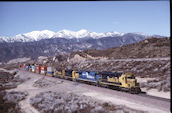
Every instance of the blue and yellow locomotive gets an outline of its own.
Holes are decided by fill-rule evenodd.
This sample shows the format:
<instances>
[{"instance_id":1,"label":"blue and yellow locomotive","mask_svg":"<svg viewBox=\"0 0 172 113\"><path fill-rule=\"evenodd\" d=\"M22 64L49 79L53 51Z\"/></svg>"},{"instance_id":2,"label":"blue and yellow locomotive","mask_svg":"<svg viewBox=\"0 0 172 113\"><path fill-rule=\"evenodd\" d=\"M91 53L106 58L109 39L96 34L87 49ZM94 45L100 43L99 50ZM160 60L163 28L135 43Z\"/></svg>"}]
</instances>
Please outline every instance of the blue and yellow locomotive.
<instances>
[{"instance_id":1,"label":"blue and yellow locomotive","mask_svg":"<svg viewBox=\"0 0 172 113\"><path fill-rule=\"evenodd\" d=\"M49 66L45 66L33 65L32 66L28 64L29 65L23 64L25 65L19 65L20 69L29 70L30 67L32 71L30 72L35 72L35 66L36 68L36 72L41 72L41 69L45 70L44 71L44 75L53 76L51 77L56 77L64 79L67 79L79 82L86 82L90 84L94 84L98 86L104 86L109 87L115 89L126 91L128 91L131 93L137 94L141 92L140 86L136 79L134 74L129 72L105 72L87 71L79 71L71 70L57 69L53 67ZM37 69L38 68L40 69Z\"/></svg>"}]
</instances>

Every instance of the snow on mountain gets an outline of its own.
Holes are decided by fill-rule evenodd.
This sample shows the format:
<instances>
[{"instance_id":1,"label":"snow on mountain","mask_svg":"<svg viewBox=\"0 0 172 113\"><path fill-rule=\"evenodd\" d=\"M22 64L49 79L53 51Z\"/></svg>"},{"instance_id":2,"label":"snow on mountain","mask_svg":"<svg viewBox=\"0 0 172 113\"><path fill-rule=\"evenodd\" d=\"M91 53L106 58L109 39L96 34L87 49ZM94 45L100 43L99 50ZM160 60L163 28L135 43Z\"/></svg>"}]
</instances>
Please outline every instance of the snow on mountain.
<instances>
[{"instance_id":1,"label":"snow on mountain","mask_svg":"<svg viewBox=\"0 0 172 113\"><path fill-rule=\"evenodd\" d=\"M56 33L54 36L55 37L67 38L71 39L72 38L76 35L76 32L64 29L65 30L62 30ZM76 36L76 38L77 38L77 37Z\"/></svg>"},{"instance_id":2,"label":"snow on mountain","mask_svg":"<svg viewBox=\"0 0 172 113\"><path fill-rule=\"evenodd\" d=\"M105 33L106 35L107 36L112 36L110 37L115 36L123 36L124 34L125 33L113 32L109 32Z\"/></svg>"},{"instance_id":3,"label":"snow on mountain","mask_svg":"<svg viewBox=\"0 0 172 113\"><path fill-rule=\"evenodd\" d=\"M76 32L64 29L65 30L62 30L56 33L55 36L56 37L60 37L72 39L70 38L81 38L90 37L95 39L98 38L106 37L113 36L122 36L123 34L124 33L113 32L101 33L91 32L87 30L83 29L80 30Z\"/></svg>"},{"instance_id":4,"label":"snow on mountain","mask_svg":"<svg viewBox=\"0 0 172 113\"><path fill-rule=\"evenodd\" d=\"M73 38L79 38L90 37L95 38L97 34L98 33L92 32L90 32L84 29L82 29L76 32L68 30L64 30L66 29L62 30L56 33L55 36L56 37L60 37L72 39Z\"/></svg>"},{"instance_id":5,"label":"snow on mountain","mask_svg":"<svg viewBox=\"0 0 172 113\"><path fill-rule=\"evenodd\" d=\"M33 31L28 33L20 34L17 35L12 37L5 37L5 38L0 36L0 42L13 42L17 41L20 42L24 42L37 41L43 39L52 38L53 37L55 33L51 31L47 30L42 30L44 31Z\"/></svg>"},{"instance_id":6,"label":"snow on mountain","mask_svg":"<svg viewBox=\"0 0 172 113\"><path fill-rule=\"evenodd\" d=\"M33 31L28 33L20 34L17 35L12 37L8 37L0 36L0 42L13 42L17 41L19 42L23 42L38 41L42 39L57 38L65 38L70 39L75 38L79 39L80 38L85 38L89 37L95 39L101 38L104 37L109 37L122 36L126 35L123 33L115 32L111 32L101 33L91 32L85 29L81 29L81 30L74 32L76 31L67 30L66 29L56 32L51 31L47 30L39 31ZM143 36L148 37L148 35L144 34L135 33L133 34L140 35L145 35Z\"/></svg>"},{"instance_id":7,"label":"snow on mountain","mask_svg":"<svg viewBox=\"0 0 172 113\"><path fill-rule=\"evenodd\" d=\"M8 37L2 36L0 36L0 42L8 42Z\"/></svg>"},{"instance_id":8,"label":"snow on mountain","mask_svg":"<svg viewBox=\"0 0 172 113\"><path fill-rule=\"evenodd\" d=\"M29 33L25 33L24 36L29 37L32 39L35 39L33 40L37 41L41 39L49 38L53 37L55 33L51 31L47 30L42 30L44 31L33 31Z\"/></svg>"}]
</instances>

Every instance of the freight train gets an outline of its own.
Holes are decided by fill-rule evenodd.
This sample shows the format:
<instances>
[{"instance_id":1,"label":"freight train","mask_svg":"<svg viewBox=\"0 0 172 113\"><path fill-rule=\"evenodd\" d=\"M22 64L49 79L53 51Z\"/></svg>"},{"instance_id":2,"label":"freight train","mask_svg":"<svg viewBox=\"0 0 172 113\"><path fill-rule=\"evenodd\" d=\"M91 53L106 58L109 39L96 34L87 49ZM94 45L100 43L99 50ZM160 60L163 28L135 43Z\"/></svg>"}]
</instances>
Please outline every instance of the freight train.
<instances>
[{"instance_id":1,"label":"freight train","mask_svg":"<svg viewBox=\"0 0 172 113\"><path fill-rule=\"evenodd\" d=\"M71 70L58 69L51 66L45 66L30 64L21 64L23 65L19 65L19 69L20 69L36 73L49 76L54 77L65 79L72 80L76 82L83 82L96 85L96 86L101 87L106 87L129 92L133 94L136 94L141 93L140 85L139 84L136 79L134 74L129 72L105 72L85 71L79 70L81 71Z\"/></svg>"}]
</instances>

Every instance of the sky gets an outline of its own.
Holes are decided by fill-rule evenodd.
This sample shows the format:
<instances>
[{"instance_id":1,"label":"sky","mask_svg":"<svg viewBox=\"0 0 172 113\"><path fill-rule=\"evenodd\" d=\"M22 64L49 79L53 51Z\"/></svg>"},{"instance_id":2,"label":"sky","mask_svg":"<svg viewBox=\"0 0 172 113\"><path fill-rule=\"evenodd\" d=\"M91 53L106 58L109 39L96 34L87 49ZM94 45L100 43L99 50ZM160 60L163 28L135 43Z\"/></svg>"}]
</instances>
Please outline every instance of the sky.
<instances>
[{"instance_id":1,"label":"sky","mask_svg":"<svg viewBox=\"0 0 172 113\"><path fill-rule=\"evenodd\" d=\"M77 31L81 29L85 29L89 31L100 33L110 32L117 31L115 32L125 33L138 32L153 35L155 34L165 36L170 36L170 5L169 0L164 1L76 1L68 2L70 1L65 1L37 2L0 2L0 36L14 36L18 34L27 33L33 31L50 30L56 32L65 29L75 31Z\"/></svg>"}]
</instances>

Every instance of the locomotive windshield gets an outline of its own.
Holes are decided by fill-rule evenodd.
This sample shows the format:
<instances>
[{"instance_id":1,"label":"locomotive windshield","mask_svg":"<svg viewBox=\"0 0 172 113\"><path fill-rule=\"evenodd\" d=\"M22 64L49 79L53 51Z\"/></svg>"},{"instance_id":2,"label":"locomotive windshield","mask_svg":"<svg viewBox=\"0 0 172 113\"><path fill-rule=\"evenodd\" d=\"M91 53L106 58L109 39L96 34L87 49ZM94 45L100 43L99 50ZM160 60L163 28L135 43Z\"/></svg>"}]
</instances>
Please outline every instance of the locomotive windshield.
<instances>
[{"instance_id":1,"label":"locomotive windshield","mask_svg":"<svg viewBox=\"0 0 172 113\"><path fill-rule=\"evenodd\" d=\"M127 76L127 79L135 79L135 76L131 75L133 76Z\"/></svg>"}]
</instances>

